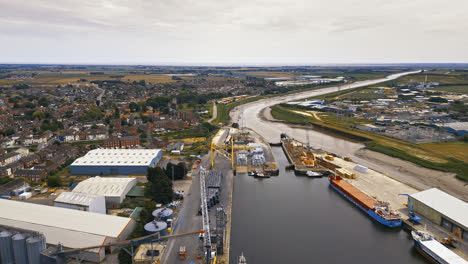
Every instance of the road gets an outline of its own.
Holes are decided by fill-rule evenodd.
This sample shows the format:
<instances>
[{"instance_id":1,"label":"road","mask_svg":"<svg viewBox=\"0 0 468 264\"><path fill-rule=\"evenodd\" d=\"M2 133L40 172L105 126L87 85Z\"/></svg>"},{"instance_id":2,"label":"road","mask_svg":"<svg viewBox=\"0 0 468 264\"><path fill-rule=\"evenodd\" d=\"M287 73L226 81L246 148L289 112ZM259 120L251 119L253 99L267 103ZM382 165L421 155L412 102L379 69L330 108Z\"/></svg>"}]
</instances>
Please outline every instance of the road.
<instances>
[{"instance_id":1,"label":"road","mask_svg":"<svg viewBox=\"0 0 468 264\"><path fill-rule=\"evenodd\" d=\"M212 103L213 110L212 111L213 115L212 113L212 118L211 118L207 121L210 123L216 119L217 117L217 108L216 103L214 100Z\"/></svg>"},{"instance_id":2,"label":"road","mask_svg":"<svg viewBox=\"0 0 468 264\"><path fill-rule=\"evenodd\" d=\"M177 234L191 232L203 229L202 228L201 216L198 215L198 211L200 206L200 189L199 170L197 169L192 174L192 183L188 193L184 199L184 202L180 212L173 226L173 234ZM169 240L162 258L162 263L189 263L193 260L196 264L197 259L196 259L199 246L199 240L197 235L189 235L175 238ZM215 169L218 170L224 171L224 176L222 189L220 197L220 205L223 205L226 211L230 209L231 204L230 199L231 179L233 176L230 168L231 162L217 155L215 161ZM201 158L200 165L207 169L210 167L210 155L208 154ZM187 257L185 261L178 258L178 252L181 245L186 247ZM210 209L210 222L212 227L215 227L216 222L215 213L215 209ZM222 142L228 134L225 132L218 142Z\"/></svg>"}]
</instances>

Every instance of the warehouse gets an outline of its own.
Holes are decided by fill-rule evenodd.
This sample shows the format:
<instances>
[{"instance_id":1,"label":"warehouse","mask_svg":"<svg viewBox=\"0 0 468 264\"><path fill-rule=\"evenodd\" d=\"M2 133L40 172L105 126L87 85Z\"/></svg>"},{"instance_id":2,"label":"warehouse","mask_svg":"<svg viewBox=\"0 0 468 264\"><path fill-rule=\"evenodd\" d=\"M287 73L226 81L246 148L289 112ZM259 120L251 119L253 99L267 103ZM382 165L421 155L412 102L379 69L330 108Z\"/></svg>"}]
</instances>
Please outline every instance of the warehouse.
<instances>
[{"instance_id":1,"label":"warehouse","mask_svg":"<svg viewBox=\"0 0 468 264\"><path fill-rule=\"evenodd\" d=\"M128 175L137 174L141 175L146 174L148 167L155 167L162 157L162 151L159 149L95 149L90 151L84 156L75 160L70 167L71 173L77 175Z\"/></svg>"},{"instance_id":2,"label":"warehouse","mask_svg":"<svg viewBox=\"0 0 468 264\"><path fill-rule=\"evenodd\" d=\"M88 179L81 182L73 189L72 193L78 193L99 196L104 196L107 209L108 208L119 208L121 204L125 198L127 194L136 184L136 178L119 178L101 177L97 176Z\"/></svg>"},{"instance_id":3,"label":"warehouse","mask_svg":"<svg viewBox=\"0 0 468 264\"><path fill-rule=\"evenodd\" d=\"M48 245L56 245L61 244L66 248L80 248L106 244L124 240L134 230L135 222L130 218L120 217L63 208L8 200L0 199L0 225L43 233L46 239ZM102 261L105 257L105 249L93 249L79 254L84 260L96 263Z\"/></svg>"},{"instance_id":4,"label":"warehouse","mask_svg":"<svg viewBox=\"0 0 468 264\"><path fill-rule=\"evenodd\" d=\"M434 188L419 192L411 195L414 211L418 214L428 219L434 223L441 226L449 232L453 232L459 227L462 231L462 238L464 241L468 241L468 203L463 201L435 188Z\"/></svg>"},{"instance_id":5,"label":"warehouse","mask_svg":"<svg viewBox=\"0 0 468 264\"><path fill-rule=\"evenodd\" d=\"M100 196L80 193L70 192L62 192L54 201L54 206L59 207L92 212L97 213L106 214L106 204L104 196Z\"/></svg>"}]
</instances>

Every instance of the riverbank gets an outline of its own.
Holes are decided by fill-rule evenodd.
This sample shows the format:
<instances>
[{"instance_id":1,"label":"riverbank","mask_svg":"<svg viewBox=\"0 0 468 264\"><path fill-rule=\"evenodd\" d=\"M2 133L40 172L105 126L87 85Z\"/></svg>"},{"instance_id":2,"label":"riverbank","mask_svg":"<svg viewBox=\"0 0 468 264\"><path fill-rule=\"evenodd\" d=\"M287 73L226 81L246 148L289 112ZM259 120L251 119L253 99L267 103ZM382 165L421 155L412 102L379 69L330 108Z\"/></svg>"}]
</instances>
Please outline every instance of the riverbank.
<instances>
[{"instance_id":1,"label":"riverbank","mask_svg":"<svg viewBox=\"0 0 468 264\"><path fill-rule=\"evenodd\" d=\"M439 171L420 166L414 163L367 149L362 144L362 147L349 154L360 163L395 179L403 182L420 189L424 189L436 187L449 193L463 200L468 201L468 183L455 177L455 173ZM261 112L260 118L267 122L285 123L283 121L275 119L271 114L271 110L267 109ZM334 129L322 130L321 133L327 133L334 136L338 135L341 137L346 136L347 132L334 133ZM291 127L298 126L297 124L286 124ZM302 126L303 129L310 129L310 127ZM333 149L326 150L333 152Z\"/></svg>"}]
</instances>

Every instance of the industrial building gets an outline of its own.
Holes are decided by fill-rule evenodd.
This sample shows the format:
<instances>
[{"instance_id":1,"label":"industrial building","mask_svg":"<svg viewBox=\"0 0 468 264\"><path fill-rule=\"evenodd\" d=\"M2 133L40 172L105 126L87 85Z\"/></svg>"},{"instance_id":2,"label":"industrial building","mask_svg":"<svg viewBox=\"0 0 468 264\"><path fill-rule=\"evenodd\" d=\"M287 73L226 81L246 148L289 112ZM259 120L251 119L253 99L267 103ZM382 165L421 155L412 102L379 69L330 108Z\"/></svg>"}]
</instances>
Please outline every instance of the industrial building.
<instances>
[{"instance_id":1,"label":"industrial building","mask_svg":"<svg viewBox=\"0 0 468 264\"><path fill-rule=\"evenodd\" d=\"M101 177L97 176L88 179L81 182L73 189L72 193L78 193L90 195L101 196L105 197L105 203L107 208L119 208L121 204L125 198L127 194L136 184L136 178L119 178Z\"/></svg>"},{"instance_id":2,"label":"industrial building","mask_svg":"<svg viewBox=\"0 0 468 264\"><path fill-rule=\"evenodd\" d=\"M162 157L162 151L159 149L95 149L90 151L84 156L75 160L70 167L71 173L77 175L117 175L146 174L148 167L155 167Z\"/></svg>"},{"instance_id":3,"label":"industrial building","mask_svg":"<svg viewBox=\"0 0 468 264\"><path fill-rule=\"evenodd\" d=\"M69 248L74 249L112 243L124 240L133 231L135 224L134 220L130 218L121 217L101 214L50 206L0 199L0 226L5 226L38 232L44 235L48 245L57 245L60 243L65 248ZM82 252L79 257L96 264L105 258L105 250L102 248Z\"/></svg>"},{"instance_id":4,"label":"industrial building","mask_svg":"<svg viewBox=\"0 0 468 264\"><path fill-rule=\"evenodd\" d=\"M54 206L59 207L92 212L97 213L106 214L106 204L104 196L100 196L88 194L72 192L62 192L54 201Z\"/></svg>"},{"instance_id":5,"label":"industrial building","mask_svg":"<svg viewBox=\"0 0 468 264\"><path fill-rule=\"evenodd\" d=\"M441 226L448 231L452 232L459 228L462 230L462 238L464 241L468 241L468 203L465 202L442 191L436 188L433 188L410 195L415 213L425 217L434 223Z\"/></svg>"}]
</instances>

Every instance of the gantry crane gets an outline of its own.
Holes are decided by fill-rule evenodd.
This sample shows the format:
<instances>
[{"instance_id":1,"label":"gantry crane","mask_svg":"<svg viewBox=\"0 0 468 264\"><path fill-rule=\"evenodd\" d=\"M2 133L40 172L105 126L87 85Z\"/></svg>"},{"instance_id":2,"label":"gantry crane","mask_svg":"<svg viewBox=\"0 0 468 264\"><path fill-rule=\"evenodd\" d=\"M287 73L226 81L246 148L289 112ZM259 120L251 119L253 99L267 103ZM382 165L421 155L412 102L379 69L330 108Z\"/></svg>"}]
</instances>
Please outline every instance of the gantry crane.
<instances>
[{"instance_id":1,"label":"gantry crane","mask_svg":"<svg viewBox=\"0 0 468 264\"><path fill-rule=\"evenodd\" d=\"M211 148L210 146L211 154L211 168L215 167L214 166L215 156L215 152L219 153L222 156L229 160L231 160L231 169L234 169L234 160L235 156L234 154L234 150L245 150L254 149L253 147L243 146L236 146L235 147L234 142L231 138L230 143L231 144L220 145L214 144L216 143L211 143ZM231 150L231 153L230 153L225 150Z\"/></svg>"}]
</instances>

